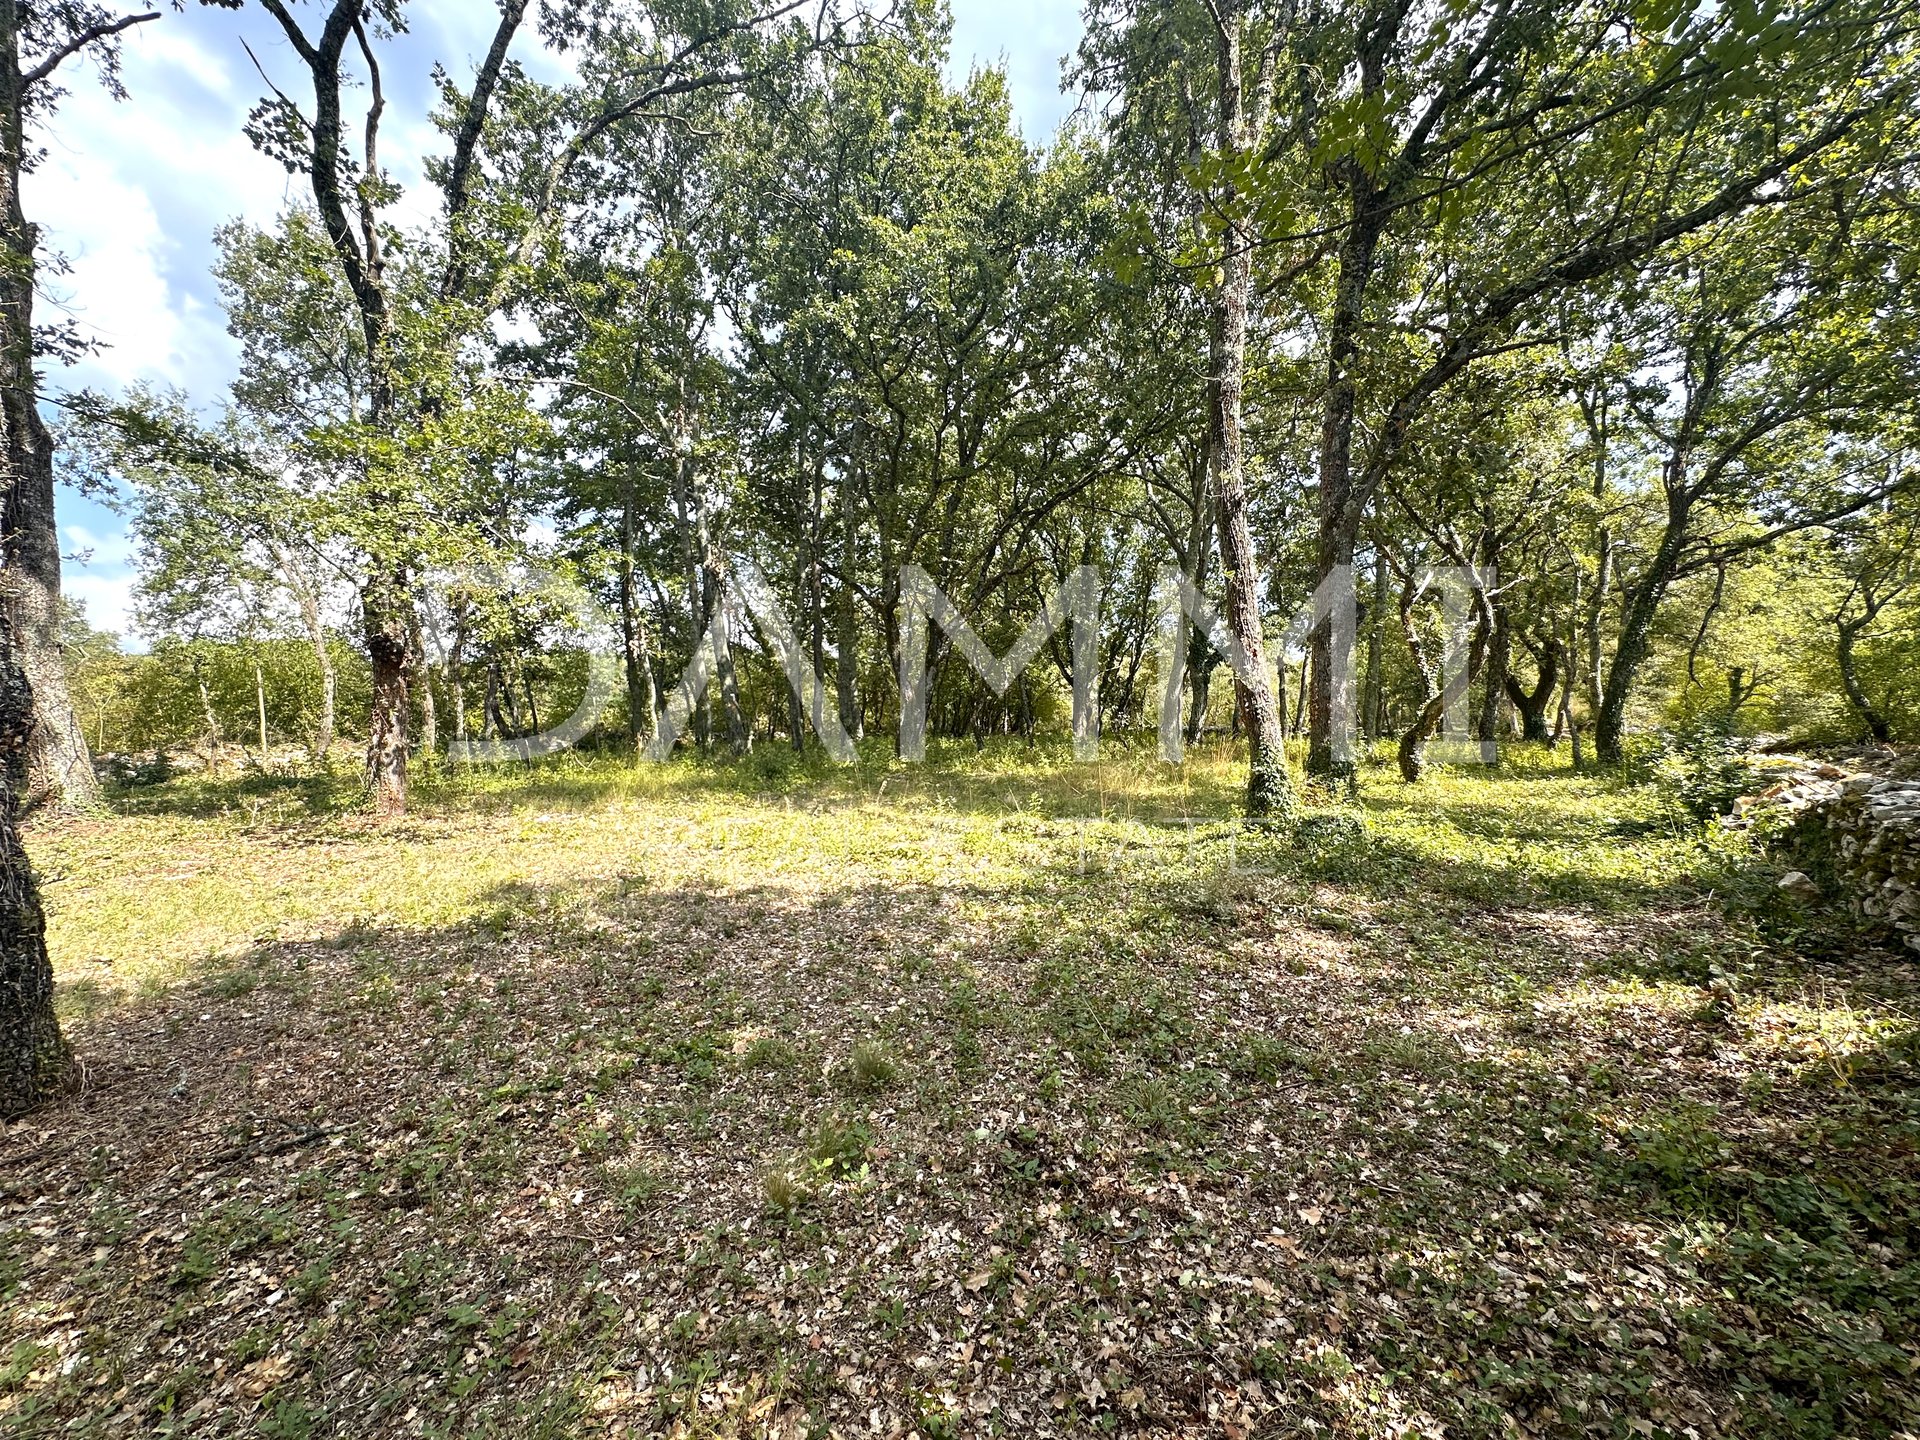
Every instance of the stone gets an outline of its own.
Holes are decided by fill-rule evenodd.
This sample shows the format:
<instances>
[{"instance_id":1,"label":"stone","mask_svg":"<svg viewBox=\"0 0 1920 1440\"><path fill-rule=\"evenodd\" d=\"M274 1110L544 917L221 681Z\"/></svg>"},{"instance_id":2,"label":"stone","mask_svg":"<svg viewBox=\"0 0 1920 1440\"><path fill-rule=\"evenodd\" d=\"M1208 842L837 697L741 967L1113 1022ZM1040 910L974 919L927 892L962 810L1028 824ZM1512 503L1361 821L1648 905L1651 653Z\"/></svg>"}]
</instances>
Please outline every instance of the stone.
<instances>
[{"instance_id":1,"label":"stone","mask_svg":"<svg viewBox=\"0 0 1920 1440\"><path fill-rule=\"evenodd\" d=\"M1817 900L1821 894L1819 886L1804 872L1796 870L1789 872L1780 879L1777 888L1782 892L1802 901Z\"/></svg>"},{"instance_id":2,"label":"stone","mask_svg":"<svg viewBox=\"0 0 1920 1440\"><path fill-rule=\"evenodd\" d=\"M1920 781L1842 772L1836 767L1800 759L1789 774L1775 778L1735 822L1744 828L1769 815L1791 822L1777 830L1783 846L1814 844L1831 862L1840 897L1854 916L1889 924L1909 947L1920 951ZM1822 892L1809 875L1796 868L1778 881L1780 892L1808 903L1820 898Z\"/></svg>"}]
</instances>

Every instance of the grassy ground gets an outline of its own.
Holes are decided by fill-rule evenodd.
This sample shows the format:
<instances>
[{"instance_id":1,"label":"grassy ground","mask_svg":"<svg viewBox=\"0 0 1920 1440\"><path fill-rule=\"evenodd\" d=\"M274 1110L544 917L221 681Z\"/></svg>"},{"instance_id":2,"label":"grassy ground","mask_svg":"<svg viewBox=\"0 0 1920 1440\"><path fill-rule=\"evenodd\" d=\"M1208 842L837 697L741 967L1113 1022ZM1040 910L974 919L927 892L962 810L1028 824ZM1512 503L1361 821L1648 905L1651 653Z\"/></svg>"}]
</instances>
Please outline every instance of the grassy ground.
<instances>
[{"instance_id":1,"label":"grassy ground","mask_svg":"<svg viewBox=\"0 0 1920 1440\"><path fill-rule=\"evenodd\" d=\"M1294 837L1236 833L1234 757L1202 753L1181 769L966 747L926 767L813 768L767 752L735 765L630 768L571 759L544 770L430 777L411 820L379 828L327 781L180 781L123 797L113 817L36 830L64 1008L87 1075L80 1094L0 1136L0 1429L24 1435L545 1435L1896 1436L1917 1414L1915 971L1832 917L1792 910L1740 842L1701 836L1653 790L1565 773L1563 760L1521 750L1496 774L1441 773L1414 790L1369 767L1357 808L1322 807Z\"/></svg>"}]
</instances>

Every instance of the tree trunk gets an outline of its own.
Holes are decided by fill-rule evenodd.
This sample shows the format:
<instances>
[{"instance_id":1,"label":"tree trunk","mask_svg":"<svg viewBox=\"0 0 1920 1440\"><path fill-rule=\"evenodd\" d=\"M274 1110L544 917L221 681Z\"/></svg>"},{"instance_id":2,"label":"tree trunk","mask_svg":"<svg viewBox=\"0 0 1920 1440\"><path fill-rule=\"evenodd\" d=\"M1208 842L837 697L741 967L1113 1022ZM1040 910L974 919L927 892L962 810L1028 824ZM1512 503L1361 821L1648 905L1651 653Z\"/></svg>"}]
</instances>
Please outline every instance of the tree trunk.
<instances>
[{"instance_id":1,"label":"tree trunk","mask_svg":"<svg viewBox=\"0 0 1920 1440\"><path fill-rule=\"evenodd\" d=\"M825 469L824 437L816 429L811 464L804 598L808 654L813 676L822 677L825 672L824 565L823 561ZM817 736L824 731L826 697L823 682L812 686L810 691L812 712L806 717ZM795 748L803 748L803 742L797 739Z\"/></svg>"},{"instance_id":2,"label":"tree trunk","mask_svg":"<svg viewBox=\"0 0 1920 1440\"><path fill-rule=\"evenodd\" d=\"M1580 755L1579 731L1573 716L1573 696L1579 673L1579 617L1581 609L1581 578L1577 567L1572 576L1572 601L1567 615L1563 642L1560 693L1554 731L1549 743L1556 746L1561 736L1572 736L1573 742L1575 769L1579 769Z\"/></svg>"},{"instance_id":3,"label":"tree trunk","mask_svg":"<svg viewBox=\"0 0 1920 1440\"><path fill-rule=\"evenodd\" d=\"M1352 450L1364 305L1385 220L1373 180L1357 162L1349 162L1348 184L1351 221L1340 249L1328 335L1327 384L1323 408L1318 491L1317 578L1322 584L1339 569L1352 564L1367 496L1355 495L1352 479ZM1332 776L1339 769L1332 748L1333 695L1335 683L1332 626L1322 619L1310 631L1309 647L1313 660L1313 682L1309 696L1309 774Z\"/></svg>"},{"instance_id":4,"label":"tree trunk","mask_svg":"<svg viewBox=\"0 0 1920 1440\"><path fill-rule=\"evenodd\" d=\"M1258 590L1260 573L1249 524L1242 446L1241 421L1251 268L1248 254L1237 248L1223 264L1224 275L1214 306L1209 390L1210 438L1218 512L1218 536L1226 593L1227 622L1242 651L1245 674L1237 669L1234 678L1236 698L1249 740L1249 775L1245 809L1250 818L1287 817L1293 809L1293 791L1285 763L1283 723L1268 678Z\"/></svg>"},{"instance_id":5,"label":"tree trunk","mask_svg":"<svg viewBox=\"0 0 1920 1440\"><path fill-rule=\"evenodd\" d=\"M303 625L313 649L321 683L320 704L312 746L314 762L324 764L333 742L336 719L337 676L327 645L327 637L317 597L306 583L296 580L292 584ZM275 544L283 572L292 577L294 572L288 548Z\"/></svg>"},{"instance_id":6,"label":"tree trunk","mask_svg":"<svg viewBox=\"0 0 1920 1440\"><path fill-rule=\"evenodd\" d=\"M1439 728L1444 717L1445 706L1442 694L1431 692L1416 713L1413 723L1400 739L1397 749L1398 767L1405 783L1417 783L1424 774L1424 747Z\"/></svg>"},{"instance_id":7,"label":"tree trunk","mask_svg":"<svg viewBox=\"0 0 1920 1440\"><path fill-rule=\"evenodd\" d=\"M337 691L337 674L323 634L316 644L316 658L320 668L321 693L319 714L314 743L314 755L316 760L324 764L330 754L336 729Z\"/></svg>"},{"instance_id":8,"label":"tree trunk","mask_svg":"<svg viewBox=\"0 0 1920 1440\"><path fill-rule=\"evenodd\" d=\"M501 707L502 678L497 660L489 660L486 670L486 682L483 699L482 739L489 740L500 738L510 738L512 731L507 727Z\"/></svg>"},{"instance_id":9,"label":"tree trunk","mask_svg":"<svg viewBox=\"0 0 1920 1440\"><path fill-rule=\"evenodd\" d=\"M423 662L419 670L418 677L421 712L421 729L420 750L423 757L434 757L438 752L437 708L431 665Z\"/></svg>"},{"instance_id":10,"label":"tree trunk","mask_svg":"<svg viewBox=\"0 0 1920 1440\"><path fill-rule=\"evenodd\" d=\"M403 573L392 571L373 574L361 589L365 641L371 668L371 698L366 766L370 796L376 813L390 817L405 813L407 789L407 736L412 602Z\"/></svg>"},{"instance_id":11,"label":"tree trunk","mask_svg":"<svg viewBox=\"0 0 1920 1440\"><path fill-rule=\"evenodd\" d=\"M1607 601L1614 584L1615 553L1610 529L1603 524L1598 528L1596 544L1597 561L1594 590L1589 603L1586 666L1589 707L1597 722L1606 701L1606 674L1603 630ZM1582 401L1582 407L1595 455L1592 493L1597 503L1604 500L1608 470L1609 406L1604 396L1596 402ZM1576 573L1576 590L1580 579Z\"/></svg>"},{"instance_id":12,"label":"tree trunk","mask_svg":"<svg viewBox=\"0 0 1920 1440\"><path fill-rule=\"evenodd\" d=\"M793 577L795 596L802 608L803 624L810 619L809 589L811 528L803 528L803 536L808 542L804 548L796 552ZM789 743L795 754L804 754L807 717L800 690L789 683L786 687L788 697ZM801 636L795 635L795 645L801 644Z\"/></svg>"},{"instance_id":13,"label":"tree trunk","mask_svg":"<svg viewBox=\"0 0 1920 1440\"><path fill-rule=\"evenodd\" d=\"M1217 664L1206 636L1193 626L1183 610L1180 617L1180 624L1189 630L1188 662L1189 710L1185 730L1186 744L1197 744L1204 734L1210 703L1211 676Z\"/></svg>"},{"instance_id":14,"label":"tree trunk","mask_svg":"<svg viewBox=\"0 0 1920 1440\"><path fill-rule=\"evenodd\" d=\"M854 588L857 558L857 535L854 487L850 476L843 476L838 487L837 504L841 528L839 567L840 577L836 597L836 642L835 672L836 702L841 725L849 737L857 742L863 738L862 715L857 696L858 634L857 598Z\"/></svg>"},{"instance_id":15,"label":"tree trunk","mask_svg":"<svg viewBox=\"0 0 1920 1440\"><path fill-rule=\"evenodd\" d=\"M1837 661L1845 695L1865 724L1872 739L1882 744L1890 744L1892 737L1890 724L1869 698L1859 678L1855 650L1858 635L1870 622L1870 618L1856 623L1849 621L1838 624Z\"/></svg>"},{"instance_id":16,"label":"tree trunk","mask_svg":"<svg viewBox=\"0 0 1920 1440\"><path fill-rule=\"evenodd\" d=\"M1252 280L1251 256L1246 238L1229 226L1211 308L1208 443L1229 629L1241 649L1243 665L1234 675L1237 710L1245 725L1250 749L1246 810L1249 818L1286 818L1294 809L1294 794L1286 767L1284 723L1269 682L1259 601L1260 572L1249 522L1242 430L1244 380ZM1220 33L1218 144L1222 154L1239 156L1256 144L1265 117L1245 113L1238 6L1226 6Z\"/></svg>"},{"instance_id":17,"label":"tree trunk","mask_svg":"<svg viewBox=\"0 0 1920 1440\"><path fill-rule=\"evenodd\" d=\"M1542 653L1537 684L1531 692L1524 689L1510 673L1505 676L1504 684L1510 701L1522 719L1522 739L1529 741L1550 742L1548 710L1559 687L1563 646L1558 639L1548 641ZM1568 704L1563 691L1561 699L1563 714Z\"/></svg>"},{"instance_id":18,"label":"tree trunk","mask_svg":"<svg viewBox=\"0 0 1920 1440\"><path fill-rule=\"evenodd\" d=\"M465 707L463 673L467 638L467 609L464 600L455 597L452 606L452 634L447 663L447 672L452 710L453 737L464 742L469 736Z\"/></svg>"},{"instance_id":19,"label":"tree trunk","mask_svg":"<svg viewBox=\"0 0 1920 1440\"><path fill-rule=\"evenodd\" d=\"M720 566L713 552L703 517L700 531L704 609L709 618L714 649L715 670L719 681L730 749L736 756L748 753L751 739L742 709L737 677L729 637Z\"/></svg>"},{"instance_id":20,"label":"tree trunk","mask_svg":"<svg viewBox=\"0 0 1920 1440\"><path fill-rule=\"evenodd\" d=\"M1187 744L1197 744L1203 736L1209 710L1212 672L1219 661L1211 642L1182 608L1177 613L1176 653L1185 655L1190 704L1185 736ZM1204 594L1207 585L1210 554L1213 544L1213 509L1209 486L1211 474L1210 434L1208 444L1202 444L1198 467L1191 473L1192 497L1185 551L1179 556L1197 593Z\"/></svg>"},{"instance_id":21,"label":"tree trunk","mask_svg":"<svg viewBox=\"0 0 1920 1440\"><path fill-rule=\"evenodd\" d=\"M696 538L691 495L691 455L683 402L682 414L676 428L682 451L674 467L673 497L681 554L682 576L686 589L685 616L687 647L689 658L699 650L706 633L705 591L701 571L701 548ZM695 701L691 718L696 745L703 753L709 745L711 732L710 699L704 686Z\"/></svg>"},{"instance_id":22,"label":"tree trunk","mask_svg":"<svg viewBox=\"0 0 1920 1440\"><path fill-rule=\"evenodd\" d=\"M1629 687L1651 650L1651 622L1656 603L1651 597L1651 588L1644 581L1633 590L1612 661L1607 669L1601 704L1595 718L1595 757L1604 765L1618 765L1624 758L1624 729Z\"/></svg>"},{"instance_id":23,"label":"tree trunk","mask_svg":"<svg viewBox=\"0 0 1920 1440\"><path fill-rule=\"evenodd\" d=\"M86 740L72 705L61 644L60 558L54 501L53 442L37 408L37 382L33 367L33 322L37 229L26 221L21 207L20 184L24 145L18 27L25 7L8 6L0 24L0 403L5 425L5 487L0 509L0 557L10 581L0 602L9 606L15 658L25 677L29 714L21 795L27 804L81 809L99 803L100 791Z\"/></svg>"},{"instance_id":24,"label":"tree trunk","mask_svg":"<svg viewBox=\"0 0 1920 1440\"><path fill-rule=\"evenodd\" d=\"M217 768L218 752L222 737L222 732L205 678L201 658L196 654L192 656L191 666L206 729L206 750L209 773L214 773Z\"/></svg>"},{"instance_id":25,"label":"tree trunk","mask_svg":"<svg viewBox=\"0 0 1920 1440\"><path fill-rule=\"evenodd\" d=\"M10 608L0 602L0 760L6 772L0 787L0 1121L14 1119L56 1094L69 1069L70 1056L54 1010L54 988L37 878L20 841L18 790L24 786L29 738L33 723L33 695L15 641Z\"/></svg>"},{"instance_id":26,"label":"tree trunk","mask_svg":"<svg viewBox=\"0 0 1920 1440\"><path fill-rule=\"evenodd\" d=\"M1631 587L1613 659L1606 671L1600 703L1595 714L1595 750L1599 763L1617 766L1624 758L1625 715L1631 687L1651 649L1651 635L1656 612L1676 574L1690 510L1690 501L1680 492L1677 472L1669 478L1666 524L1660 542L1639 580ZM1673 461L1670 470L1684 462Z\"/></svg>"},{"instance_id":27,"label":"tree trunk","mask_svg":"<svg viewBox=\"0 0 1920 1440\"><path fill-rule=\"evenodd\" d=\"M1476 725L1476 738L1483 743L1498 743L1504 707L1508 699L1511 657L1511 633L1505 607L1490 600L1487 607L1490 616L1487 640L1482 702Z\"/></svg>"},{"instance_id":28,"label":"tree trunk","mask_svg":"<svg viewBox=\"0 0 1920 1440\"><path fill-rule=\"evenodd\" d=\"M425 648L417 607L411 607L411 618L409 644L409 660L414 669L414 678L417 682L421 713L421 735L420 754L429 759L437 753L438 743L436 702L432 681L432 667Z\"/></svg>"},{"instance_id":29,"label":"tree trunk","mask_svg":"<svg viewBox=\"0 0 1920 1440\"><path fill-rule=\"evenodd\" d=\"M628 464L622 499L619 598L624 668L628 709L628 739L636 751L652 743L657 727L656 694L637 582L636 541L637 521L635 464Z\"/></svg>"},{"instance_id":30,"label":"tree trunk","mask_svg":"<svg viewBox=\"0 0 1920 1440\"><path fill-rule=\"evenodd\" d=\"M1376 539L1372 597L1368 615L1365 684L1363 703L1363 719L1368 739L1378 739L1384 732L1383 634L1389 601L1389 577L1385 551Z\"/></svg>"},{"instance_id":31,"label":"tree trunk","mask_svg":"<svg viewBox=\"0 0 1920 1440\"><path fill-rule=\"evenodd\" d=\"M1415 673L1421 682L1422 696L1411 724L1397 744L1397 761L1404 782L1415 784L1424 774L1424 747L1443 722L1445 713L1445 690L1440 669L1432 662L1414 617L1414 608L1421 595L1415 581L1410 575L1403 585L1398 608L1402 627Z\"/></svg>"},{"instance_id":32,"label":"tree trunk","mask_svg":"<svg viewBox=\"0 0 1920 1440\"><path fill-rule=\"evenodd\" d=\"M260 752L262 769L266 769L269 745L263 669L257 659L252 665L255 681L259 748Z\"/></svg>"}]
</instances>

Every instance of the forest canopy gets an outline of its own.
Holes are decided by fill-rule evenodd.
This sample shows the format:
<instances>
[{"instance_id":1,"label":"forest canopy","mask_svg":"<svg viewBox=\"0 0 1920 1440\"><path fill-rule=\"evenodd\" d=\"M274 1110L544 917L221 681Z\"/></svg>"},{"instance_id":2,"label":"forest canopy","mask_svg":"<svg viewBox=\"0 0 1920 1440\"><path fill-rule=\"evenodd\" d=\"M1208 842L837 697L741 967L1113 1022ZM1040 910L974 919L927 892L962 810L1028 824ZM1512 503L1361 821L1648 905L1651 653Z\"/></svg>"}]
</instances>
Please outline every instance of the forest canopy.
<instances>
[{"instance_id":1,"label":"forest canopy","mask_svg":"<svg viewBox=\"0 0 1920 1440\"><path fill-rule=\"evenodd\" d=\"M107 750L363 738L375 795L403 804L406 761L472 737L525 736L580 703L589 649L620 657L621 677L596 743L647 747L698 656L710 675L680 698L690 744L802 743L826 702L849 737L893 732L901 715L902 567L922 568L995 654L1006 651L1067 572L1091 565L1103 584L1093 726L1119 738L1146 732L1176 702L1194 739L1211 727L1248 738L1253 811L1289 803L1283 744L1302 734L1313 774L1350 768L1338 725L1397 741L1410 779L1436 735L1568 739L1617 762L1635 735L1697 722L1825 740L1910 734L1916 722L1911 470L1914 412L1914 17L1884 0L1817 4L1093 5L1066 77L1080 104L1045 146L1022 138L999 71L945 79L949 23L938 6L503 10L495 44L470 80L441 79L436 217L423 224L382 169L380 48L403 16L344 3L308 14L271 5L300 63L247 119L247 135L306 192L276 222L223 229L218 273L241 370L227 395L81 395L62 433L76 474L128 497L150 655L78 644L80 728ZM934 628L928 660L935 734L1063 731L1073 666L1064 629L997 691ZM763 638L737 591L742 561L765 577L795 653ZM1295 613L1337 575L1355 591L1357 640ZM1231 645L1164 602L1168 570L1224 618ZM539 84L511 58L526 43L565 53L578 79ZM1451 611L1437 575L1480 576ZM1168 622L1185 675L1162 674Z\"/></svg>"}]
</instances>

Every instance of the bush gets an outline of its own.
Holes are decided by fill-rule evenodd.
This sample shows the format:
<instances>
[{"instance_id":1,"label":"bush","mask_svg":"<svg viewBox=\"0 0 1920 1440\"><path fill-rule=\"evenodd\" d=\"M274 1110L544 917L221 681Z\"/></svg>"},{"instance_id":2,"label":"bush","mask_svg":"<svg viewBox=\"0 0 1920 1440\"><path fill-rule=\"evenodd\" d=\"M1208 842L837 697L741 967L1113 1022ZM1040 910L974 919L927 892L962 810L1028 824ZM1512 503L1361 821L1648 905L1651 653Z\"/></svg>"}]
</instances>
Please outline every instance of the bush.
<instances>
[{"instance_id":1,"label":"bush","mask_svg":"<svg viewBox=\"0 0 1920 1440\"><path fill-rule=\"evenodd\" d=\"M1697 821L1703 822L1730 812L1736 799L1752 787L1753 771L1742 744L1732 735L1730 717L1722 714L1698 716L1667 736L1654 765L1654 777L1676 805Z\"/></svg>"}]
</instances>

